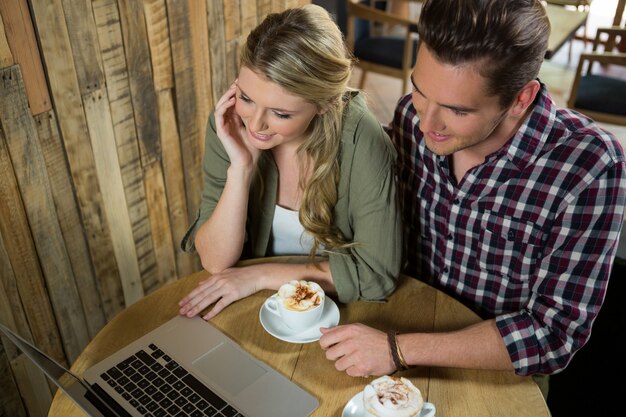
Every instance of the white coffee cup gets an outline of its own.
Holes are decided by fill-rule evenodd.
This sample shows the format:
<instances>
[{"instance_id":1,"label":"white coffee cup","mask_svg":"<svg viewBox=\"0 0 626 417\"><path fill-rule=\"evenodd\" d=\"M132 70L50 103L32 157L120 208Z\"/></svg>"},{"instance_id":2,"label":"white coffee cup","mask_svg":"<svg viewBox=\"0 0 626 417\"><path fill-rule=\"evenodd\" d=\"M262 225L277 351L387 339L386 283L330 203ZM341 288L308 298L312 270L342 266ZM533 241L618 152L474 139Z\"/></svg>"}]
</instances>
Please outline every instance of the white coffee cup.
<instances>
[{"instance_id":1,"label":"white coffee cup","mask_svg":"<svg viewBox=\"0 0 626 417\"><path fill-rule=\"evenodd\" d=\"M293 280L288 283L284 284L279 288L278 292L266 300L265 305L268 311L276 315L282 319L283 323L291 329L296 331L308 329L319 322L324 308L325 296L323 289L316 282L300 280L302 281Z\"/></svg>"}]
</instances>

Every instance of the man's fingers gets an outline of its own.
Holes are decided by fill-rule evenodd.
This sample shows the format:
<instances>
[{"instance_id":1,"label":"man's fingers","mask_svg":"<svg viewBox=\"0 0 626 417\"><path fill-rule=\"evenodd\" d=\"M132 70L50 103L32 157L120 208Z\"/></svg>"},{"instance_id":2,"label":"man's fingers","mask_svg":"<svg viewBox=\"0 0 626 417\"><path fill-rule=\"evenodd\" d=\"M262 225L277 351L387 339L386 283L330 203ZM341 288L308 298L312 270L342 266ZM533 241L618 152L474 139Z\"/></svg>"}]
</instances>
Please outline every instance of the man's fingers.
<instances>
[{"instance_id":1,"label":"man's fingers","mask_svg":"<svg viewBox=\"0 0 626 417\"><path fill-rule=\"evenodd\" d=\"M322 337L320 339L320 346L325 350L334 345L341 342L345 339L344 331L347 326L340 325L330 328L321 328Z\"/></svg>"}]
</instances>

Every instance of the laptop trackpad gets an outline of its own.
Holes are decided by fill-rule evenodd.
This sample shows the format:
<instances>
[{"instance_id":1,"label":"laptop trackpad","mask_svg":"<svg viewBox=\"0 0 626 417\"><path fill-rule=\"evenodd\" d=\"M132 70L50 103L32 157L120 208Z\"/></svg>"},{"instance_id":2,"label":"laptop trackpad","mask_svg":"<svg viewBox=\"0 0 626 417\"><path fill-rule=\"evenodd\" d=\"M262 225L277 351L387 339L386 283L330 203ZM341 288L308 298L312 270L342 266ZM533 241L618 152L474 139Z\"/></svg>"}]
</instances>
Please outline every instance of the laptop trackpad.
<instances>
[{"instance_id":1,"label":"laptop trackpad","mask_svg":"<svg viewBox=\"0 0 626 417\"><path fill-rule=\"evenodd\" d=\"M227 343L221 343L221 344L195 360L193 364L197 370L211 380L216 382L231 395L236 395L264 374L267 371L233 346Z\"/></svg>"}]
</instances>

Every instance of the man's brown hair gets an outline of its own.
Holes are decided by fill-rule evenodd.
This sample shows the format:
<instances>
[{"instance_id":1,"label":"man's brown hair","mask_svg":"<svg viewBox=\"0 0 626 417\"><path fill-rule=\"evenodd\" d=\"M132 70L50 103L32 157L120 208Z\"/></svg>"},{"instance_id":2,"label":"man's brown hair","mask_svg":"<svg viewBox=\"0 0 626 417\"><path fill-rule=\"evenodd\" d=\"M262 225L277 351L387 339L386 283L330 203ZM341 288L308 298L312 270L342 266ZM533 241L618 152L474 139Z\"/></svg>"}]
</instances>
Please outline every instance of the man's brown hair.
<instances>
[{"instance_id":1,"label":"man's brown hair","mask_svg":"<svg viewBox=\"0 0 626 417\"><path fill-rule=\"evenodd\" d=\"M498 96L502 107L507 107L512 103L516 95L527 82L537 77L546 52L550 30L550 24L543 5L537 0L427 0L422 7L418 27L420 42L424 43L438 60L444 63L454 65L476 65L480 74L488 80L488 94Z\"/></svg>"}]
</instances>

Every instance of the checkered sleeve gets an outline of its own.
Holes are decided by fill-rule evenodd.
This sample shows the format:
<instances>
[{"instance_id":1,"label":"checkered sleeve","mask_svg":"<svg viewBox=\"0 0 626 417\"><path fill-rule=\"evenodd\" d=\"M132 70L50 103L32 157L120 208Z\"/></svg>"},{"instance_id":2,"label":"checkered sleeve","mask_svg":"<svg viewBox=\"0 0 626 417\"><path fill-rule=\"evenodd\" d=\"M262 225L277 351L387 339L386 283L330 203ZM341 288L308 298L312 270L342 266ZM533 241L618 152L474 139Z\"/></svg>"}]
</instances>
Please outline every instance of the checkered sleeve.
<instances>
[{"instance_id":1,"label":"checkered sleeve","mask_svg":"<svg viewBox=\"0 0 626 417\"><path fill-rule=\"evenodd\" d=\"M590 336L592 323L597 316L604 299L624 217L626 194L626 173L624 159L614 161L606 154L595 154L598 160L593 162L594 169L589 170L580 180L581 185L573 188L562 203L561 212L550 229L543 256L538 261L537 272L529 278L529 301L524 310L497 316L496 322L508 351L517 374L522 375L557 373L567 365L576 351L586 343Z\"/></svg>"}]
</instances>

